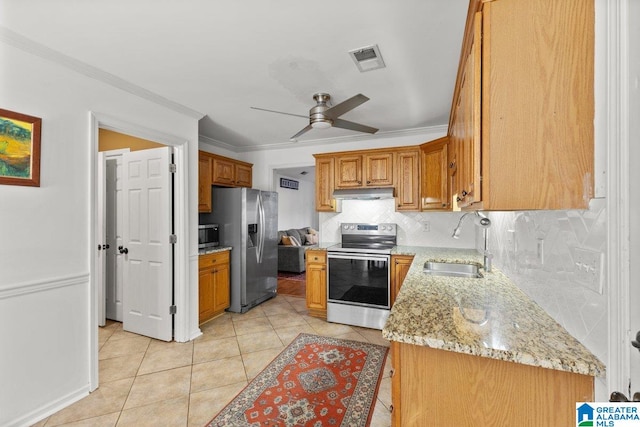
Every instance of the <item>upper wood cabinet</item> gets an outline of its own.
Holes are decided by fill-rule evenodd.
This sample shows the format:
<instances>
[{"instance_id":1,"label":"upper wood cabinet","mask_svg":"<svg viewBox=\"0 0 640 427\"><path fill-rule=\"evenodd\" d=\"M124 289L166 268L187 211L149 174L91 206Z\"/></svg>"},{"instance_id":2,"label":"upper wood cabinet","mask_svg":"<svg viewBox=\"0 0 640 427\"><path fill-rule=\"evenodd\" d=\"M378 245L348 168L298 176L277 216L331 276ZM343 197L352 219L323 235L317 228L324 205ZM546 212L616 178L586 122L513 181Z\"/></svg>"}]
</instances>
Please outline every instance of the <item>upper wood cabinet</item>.
<instances>
[{"instance_id":1,"label":"upper wood cabinet","mask_svg":"<svg viewBox=\"0 0 640 427\"><path fill-rule=\"evenodd\" d=\"M462 208L493 210L557 209L585 209L593 195L594 157L594 3L580 0L518 0L486 2L471 0L449 124L449 133L452 145L449 161L454 199Z\"/></svg>"},{"instance_id":2,"label":"upper wood cabinet","mask_svg":"<svg viewBox=\"0 0 640 427\"><path fill-rule=\"evenodd\" d=\"M335 157L335 188L346 189L350 188L371 187L380 187L393 186L393 152L374 152L370 153L341 155Z\"/></svg>"},{"instance_id":3,"label":"upper wood cabinet","mask_svg":"<svg viewBox=\"0 0 640 427\"><path fill-rule=\"evenodd\" d=\"M450 182L448 168L448 155L449 137L445 137L420 145L421 163L421 183L420 187L421 197L421 210L451 210L451 203L449 192Z\"/></svg>"},{"instance_id":4,"label":"upper wood cabinet","mask_svg":"<svg viewBox=\"0 0 640 427\"><path fill-rule=\"evenodd\" d=\"M198 174L198 208L199 212L212 212L211 177L212 158L202 152L199 152Z\"/></svg>"},{"instance_id":5,"label":"upper wood cabinet","mask_svg":"<svg viewBox=\"0 0 640 427\"><path fill-rule=\"evenodd\" d=\"M336 200L332 198L334 188L335 170L335 159L332 157L324 157L316 156L316 187L315 196L316 210L322 212L334 212L338 210L338 204Z\"/></svg>"},{"instance_id":6,"label":"upper wood cabinet","mask_svg":"<svg viewBox=\"0 0 640 427\"><path fill-rule=\"evenodd\" d=\"M252 164L236 160L202 151L199 151L198 174L199 178L198 187L198 204L199 212L212 212L211 189L212 185L216 185L230 187L252 187Z\"/></svg>"},{"instance_id":7,"label":"upper wood cabinet","mask_svg":"<svg viewBox=\"0 0 640 427\"><path fill-rule=\"evenodd\" d=\"M212 172L212 184L215 185L235 187L252 187L252 164L243 162L228 158L219 156L215 156L213 159Z\"/></svg>"},{"instance_id":8,"label":"upper wood cabinet","mask_svg":"<svg viewBox=\"0 0 640 427\"><path fill-rule=\"evenodd\" d=\"M420 211L420 151L418 147L400 150L396 154L396 175L395 179L396 201L396 211Z\"/></svg>"}]
</instances>

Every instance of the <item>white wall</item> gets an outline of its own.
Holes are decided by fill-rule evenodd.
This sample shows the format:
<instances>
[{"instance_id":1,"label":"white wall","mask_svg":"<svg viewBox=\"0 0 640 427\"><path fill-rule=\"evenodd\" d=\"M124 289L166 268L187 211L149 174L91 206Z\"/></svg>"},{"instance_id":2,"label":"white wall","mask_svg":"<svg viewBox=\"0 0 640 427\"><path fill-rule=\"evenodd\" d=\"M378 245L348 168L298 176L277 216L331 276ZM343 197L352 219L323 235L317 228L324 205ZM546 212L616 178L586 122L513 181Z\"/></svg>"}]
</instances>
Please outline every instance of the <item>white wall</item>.
<instances>
[{"instance_id":1,"label":"white wall","mask_svg":"<svg viewBox=\"0 0 640 427\"><path fill-rule=\"evenodd\" d=\"M28 425L88 393L90 378L90 336L97 331L90 331L90 272L93 246L89 247L92 230L92 153L90 126L90 111L178 137L186 141L193 141L188 152L191 164L197 164L197 121L154 104L13 47L2 40L0 44L0 90L3 108L42 118L41 163L41 186L36 188L0 185L0 336L2 340L0 365L0 425ZM189 217L193 224L197 221L197 172L189 171L189 186L192 195L189 201ZM190 237L191 275L197 285L197 252L195 227Z\"/></svg>"},{"instance_id":2,"label":"white wall","mask_svg":"<svg viewBox=\"0 0 640 427\"><path fill-rule=\"evenodd\" d=\"M306 181L292 176L277 174L274 174L274 189L278 194L278 230L285 230L295 228L311 227L317 230L319 226L318 223L318 214L315 209L315 182ZM298 190L279 187L279 182L281 177L298 181Z\"/></svg>"}]
</instances>

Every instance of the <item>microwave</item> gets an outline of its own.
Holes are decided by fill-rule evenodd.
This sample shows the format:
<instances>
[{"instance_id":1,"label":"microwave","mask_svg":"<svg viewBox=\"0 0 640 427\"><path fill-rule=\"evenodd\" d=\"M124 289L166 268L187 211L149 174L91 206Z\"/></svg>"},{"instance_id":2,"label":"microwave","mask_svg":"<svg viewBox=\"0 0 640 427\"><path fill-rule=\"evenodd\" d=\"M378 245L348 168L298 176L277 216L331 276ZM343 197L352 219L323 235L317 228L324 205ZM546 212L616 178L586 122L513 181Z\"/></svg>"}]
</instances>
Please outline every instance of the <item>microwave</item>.
<instances>
[{"instance_id":1,"label":"microwave","mask_svg":"<svg viewBox=\"0 0 640 427\"><path fill-rule=\"evenodd\" d=\"M204 249L219 246L219 229L218 224L201 224L198 228L198 249Z\"/></svg>"}]
</instances>

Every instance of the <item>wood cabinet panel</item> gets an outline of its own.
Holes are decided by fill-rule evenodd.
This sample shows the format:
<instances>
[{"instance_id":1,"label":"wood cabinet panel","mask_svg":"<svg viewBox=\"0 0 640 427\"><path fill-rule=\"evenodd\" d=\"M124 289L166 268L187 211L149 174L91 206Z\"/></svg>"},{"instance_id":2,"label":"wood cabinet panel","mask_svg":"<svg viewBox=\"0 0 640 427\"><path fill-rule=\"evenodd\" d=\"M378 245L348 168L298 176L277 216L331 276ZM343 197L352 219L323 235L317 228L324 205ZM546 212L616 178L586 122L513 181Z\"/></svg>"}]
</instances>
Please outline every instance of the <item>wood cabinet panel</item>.
<instances>
[{"instance_id":1,"label":"wood cabinet panel","mask_svg":"<svg viewBox=\"0 0 640 427\"><path fill-rule=\"evenodd\" d=\"M335 199L332 198L334 188L335 170L335 159L332 157L316 157L316 181L315 202L317 211L326 212L334 212L339 209Z\"/></svg>"},{"instance_id":2,"label":"wood cabinet panel","mask_svg":"<svg viewBox=\"0 0 640 427\"><path fill-rule=\"evenodd\" d=\"M403 150L396 153L396 176L395 180L396 200L396 211L420 211L420 177L421 173L420 160L420 150L416 147L415 149Z\"/></svg>"},{"instance_id":3,"label":"wood cabinet panel","mask_svg":"<svg viewBox=\"0 0 640 427\"><path fill-rule=\"evenodd\" d=\"M420 188L421 196L421 206L422 210L450 210L451 206L450 201L449 188L448 154L449 138L445 137L425 144L421 145L421 184Z\"/></svg>"},{"instance_id":4,"label":"wood cabinet panel","mask_svg":"<svg viewBox=\"0 0 640 427\"><path fill-rule=\"evenodd\" d=\"M362 173L362 155L348 155L335 157L335 188L357 188L363 186Z\"/></svg>"},{"instance_id":5,"label":"wood cabinet panel","mask_svg":"<svg viewBox=\"0 0 640 427\"><path fill-rule=\"evenodd\" d=\"M217 316L230 306L230 286L229 263L229 251L224 251L199 256L199 323L205 322Z\"/></svg>"},{"instance_id":6,"label":"wood cabinet panel","mask_svg":"<svg viewBox=\"0 0 640 427\"><path fill-rule=\"evenodd\" d=\"M235 186L235 171L234 162L230 160L221 158L213 158L212 177L212 184L216 185L227 186Z\"/></svg>"},{"instance_id":7,"label":"wood cabinet panel","mask_svg":"<svg viewBox=\"0 0 640 427\"><path fill-rule=\"evenodd\" d=\"M235 185L240 187L244 187L251 188L252 186L252 167L244 164L235 163Z\"/></svg>"},{"instance_id":8,"label":"wood cabinet panel","mask_svg":"<svg viewBox=\"0 0 640 427\"><path fill-rule=\"evenodd\" d=\"M394 171L394 158L392 152L382 152L384 153L364 154L363 156L364 170L363 168L364 185L371 187L379 187L392 186L394 183L393 169Z\"/></svg>"},{"instance_id":9,"label":"wood cabinet panel","mask_svg":"<svg viewBox=\"0 0 640 427\"><path fill-rule=\"evenodd\" d=\"M198 208L199 212L211 212L212 210L211 178L212 164L212 158L199 152L198 173Z\"/></svg>"},{"instance_id":10,"label":"wood cabinet panel","mask_svg":"<svg viewBox=\"0 0 640 427\"><path fill-rule=\"evenodd\" d=\"M310 316L326 319L327 301L327 273L326 250L306 250L306 305Z\"/></svg>"},{"instance_id":11,"label":"wood cabinet panel","mask_svg":"<svg viewBox=\"0 0 640 427\"><path fill-rule=\"evenodd\" d=\"M393 370L392 383L392 425L405 427L418 426L459 426L482 425L516 426L531 418L535 413L535 424L543 426L566 426L575 424L575 402L594 400L594 377L488 358L396 342L391 342ZM461 398L465 401L461 408Z\"/></svg>"},{"instance_id":12,"label":"wood cabinet panel","mask_svg":"<svg viewBox=\"0 0 640 427\"><path fill-rule=\"evenodd\" d=\"M403 255L393 255L391 258L391 307L394 304L396 297L400 290L403 282L412 263L415 256Z\"/></svg>"},{"instance_id":13,"label":"wood cabinet panel","mask_svg":"<svg viewBox=\"0 0 640 427\"><path fill-rule=\"evenodd\" d=\"M594 157L594 37L595 15L593 2L570 0L559 2L551 0L514 0L491 2L472 1L470 8L453 103L449 132L453 142L451 157L456 163L452 171L453 192L462 208L494 210L559 209L585 209L593 195Z\"/></svg>"}]
</instances>

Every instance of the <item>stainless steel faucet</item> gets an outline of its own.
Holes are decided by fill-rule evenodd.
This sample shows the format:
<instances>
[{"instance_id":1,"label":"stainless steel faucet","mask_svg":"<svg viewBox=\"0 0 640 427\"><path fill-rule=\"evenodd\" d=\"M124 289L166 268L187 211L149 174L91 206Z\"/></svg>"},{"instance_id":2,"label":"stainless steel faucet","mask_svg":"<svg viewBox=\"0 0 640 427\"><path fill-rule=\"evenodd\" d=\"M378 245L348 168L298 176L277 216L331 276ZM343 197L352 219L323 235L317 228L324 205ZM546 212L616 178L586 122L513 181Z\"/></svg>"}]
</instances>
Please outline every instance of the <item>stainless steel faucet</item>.
<instances>
[{"instance_id":1,"label":"stainless steel faucet","mask_svg":"<svg viewBox=\"0 0 640 427\"><path fill-rule=\"evenodd\" d=\"M475 221L475 225L482 228L483 232L483 247L482 251L484 264L484 268L485 272L490 272L492 267L492 259L493 255L489 252L488 247L488 230L491 225L491 221L483 214L478 211L468 212L461 216L459 220L458 224L454 230L452 236L454 239L458 239L460 234L461 228L464 220L469 214L473 214L477 217Z\"/></svg>"}]
</instances>

